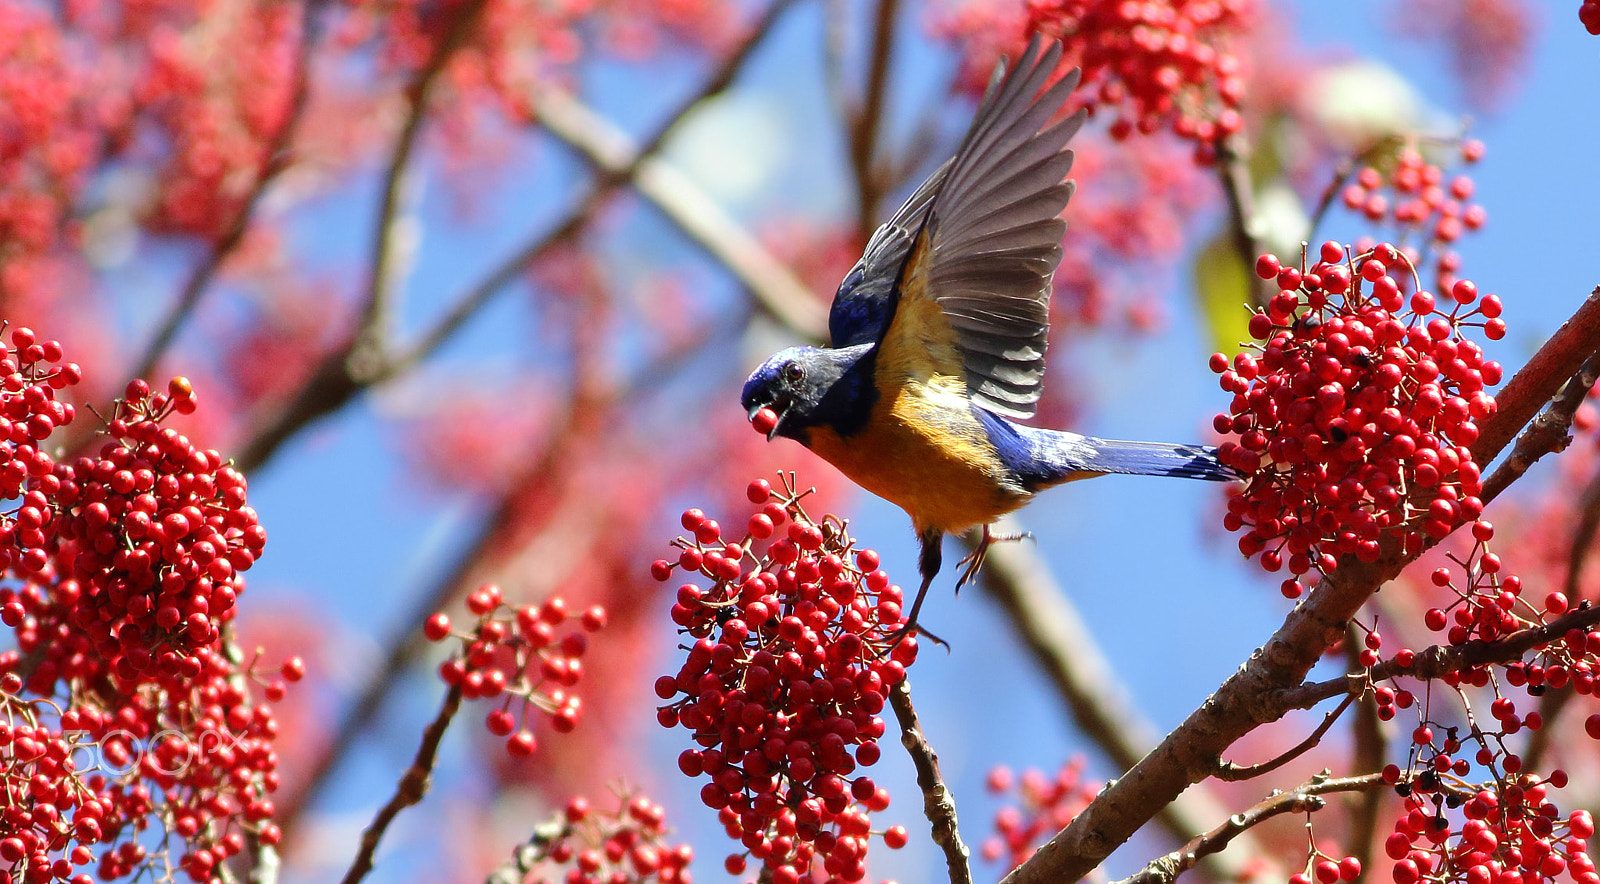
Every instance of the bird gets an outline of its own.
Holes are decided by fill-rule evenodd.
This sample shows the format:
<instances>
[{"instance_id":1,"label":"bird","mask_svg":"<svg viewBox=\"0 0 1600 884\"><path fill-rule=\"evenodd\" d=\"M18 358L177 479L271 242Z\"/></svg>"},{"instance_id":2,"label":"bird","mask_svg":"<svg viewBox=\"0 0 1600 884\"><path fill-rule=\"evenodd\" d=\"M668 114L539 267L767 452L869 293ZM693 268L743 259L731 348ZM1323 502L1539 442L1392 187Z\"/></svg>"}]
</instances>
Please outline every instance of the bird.
<instances>
[{"instance_id":1,"label":"bird","mask_svg":"<svg viewBox=\"0 0 1600 884\"><path fill-rule=\"evenodd\" d=\"M1011 69L1000 59L960 146L873 235L835 293L828 319L830 347L792 346L770 357L750 374L740 396L750 422L771 441L780 436L800 442L865 489L899 506L909 515L920 544L920 589L895 642L914 629L944 645L917 622L928 589L941 568L943 535L982 526L982 537L957 582L957 590L975 576L991 543L1019 537L992 533L989 525L1051 485L1113 473L1223 481L1238 478L1207 446L1110 440L1017 423L1034 415L1045 371L1049 298L1066 226L1060 216L1074 193L1069 142L1085 122L1084 108L1051 125L1080 78L1078 69L1050 83L1062 55L1061 44L1034 37Z\"/></svg>"}]
</instances>

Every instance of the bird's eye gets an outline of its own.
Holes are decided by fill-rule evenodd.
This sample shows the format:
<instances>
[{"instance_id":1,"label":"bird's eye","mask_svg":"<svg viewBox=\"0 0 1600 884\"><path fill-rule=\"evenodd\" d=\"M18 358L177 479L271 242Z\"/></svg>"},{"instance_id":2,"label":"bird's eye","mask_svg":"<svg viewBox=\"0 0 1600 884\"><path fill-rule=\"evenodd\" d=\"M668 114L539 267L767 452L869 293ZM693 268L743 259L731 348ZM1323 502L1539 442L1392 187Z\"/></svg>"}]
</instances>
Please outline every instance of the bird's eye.
<instances>
[{"instance_id":1,"label":"bird's eye","mask_svg":"<svg viewBox=\"0 0 1600 884\"><path fill-rule=\"evenodd\" d=\"M797 363L791 362L785 365L783 369L783 375L785 379L792 382L798 381L804 376L804 368Z\"/></svg>"}]
</instances>

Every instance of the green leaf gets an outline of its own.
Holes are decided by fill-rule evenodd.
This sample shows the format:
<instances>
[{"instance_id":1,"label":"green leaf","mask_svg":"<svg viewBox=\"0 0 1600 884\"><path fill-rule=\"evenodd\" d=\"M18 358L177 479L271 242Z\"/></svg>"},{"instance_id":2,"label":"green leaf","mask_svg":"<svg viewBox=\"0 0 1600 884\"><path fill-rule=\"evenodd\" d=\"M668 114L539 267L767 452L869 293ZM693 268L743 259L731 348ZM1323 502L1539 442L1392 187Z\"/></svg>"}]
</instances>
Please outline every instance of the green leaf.
<instances>
[{"instance_id":1,"label":"green leaf","mask_svg":"<svg viewBox=\"0 0 1600 884\"><path fill-rule=\"evenodd\" d=\"M1224 230L1208 242L1198 253L1194 267L1195 288L1200 315L1206 323L1213 349L1231 356L1238 351L1240 343L1249 339L1248 324L1250 313L1246 305L1250 302L1251 270L1245 266L1234 246L1231 235Z\"/></svg>"}]
</instances>

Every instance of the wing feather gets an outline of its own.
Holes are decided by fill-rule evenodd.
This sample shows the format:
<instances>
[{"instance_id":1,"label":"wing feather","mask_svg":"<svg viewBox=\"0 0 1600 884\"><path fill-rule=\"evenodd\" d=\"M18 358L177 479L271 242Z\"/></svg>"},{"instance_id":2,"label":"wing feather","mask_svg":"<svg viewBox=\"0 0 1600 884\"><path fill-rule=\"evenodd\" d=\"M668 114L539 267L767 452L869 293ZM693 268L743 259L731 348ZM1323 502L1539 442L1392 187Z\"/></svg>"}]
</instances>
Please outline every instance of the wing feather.
<instances>
[{"instance_id":1,"label":"wing feather","mask_svg":"<svg viewBox=\"0 0 1600 884\"><path fill-rule=\"evenodd\" d=\"M1009 73L999 65L956 156L933 176L878 234L892 227L892 240L902 261L883 319L880 354L902 370L963 377L972 401L1003 416L1028 417L1034 412L1044 372L1051 278L1060 260L1064 223L1058 217L1072 196L1070 140L1082 125L1084 112L1047 127L1078 81L1077 70L1050 84L1062 52L1058 42L1043 46L1036 37ZM941 319L947 331L933 331Z\"/></svg>"}]
</instances>

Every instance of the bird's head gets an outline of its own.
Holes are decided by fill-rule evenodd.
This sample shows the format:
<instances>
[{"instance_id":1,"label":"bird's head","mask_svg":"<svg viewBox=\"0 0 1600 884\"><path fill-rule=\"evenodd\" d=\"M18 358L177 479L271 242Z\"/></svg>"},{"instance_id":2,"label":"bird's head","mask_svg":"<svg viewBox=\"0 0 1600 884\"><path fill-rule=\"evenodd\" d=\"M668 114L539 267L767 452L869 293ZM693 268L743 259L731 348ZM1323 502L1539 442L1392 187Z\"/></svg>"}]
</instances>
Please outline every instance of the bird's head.
<instances>
[{"instance_id":1,"label":"bird's head","mask_svg":"<svg viewBox=\"0 0 1600 884\"><path fill-rule=\"evenodd\" d=\"M805 346L787 348L772 356L751 373L743 388L741 402L753 424L771 439L779 435L806 442L806 428L843 417L832 412L847 409L854 400L853 390L841 390L841 381L867 348L855 347L835 350Z\"/></svg>"}]
</instances>

